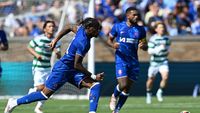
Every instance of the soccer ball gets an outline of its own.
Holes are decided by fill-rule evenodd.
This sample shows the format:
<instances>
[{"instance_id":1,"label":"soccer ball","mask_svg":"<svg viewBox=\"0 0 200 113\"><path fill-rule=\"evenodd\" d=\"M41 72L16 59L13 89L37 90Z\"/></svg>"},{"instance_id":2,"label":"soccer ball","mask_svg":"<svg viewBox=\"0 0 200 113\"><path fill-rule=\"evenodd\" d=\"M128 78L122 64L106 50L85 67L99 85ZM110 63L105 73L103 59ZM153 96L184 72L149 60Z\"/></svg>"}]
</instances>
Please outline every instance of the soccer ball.
<instances>
[{"instance_id":1,"label":"soccer ball","mask_svg":"<svg viewBox=\"0 0 200 113\"><path fill-rule=\"evenodd\" d=\"M182 111L179 113L191 113L188 111Z\"/></svg>"}]
</instances>

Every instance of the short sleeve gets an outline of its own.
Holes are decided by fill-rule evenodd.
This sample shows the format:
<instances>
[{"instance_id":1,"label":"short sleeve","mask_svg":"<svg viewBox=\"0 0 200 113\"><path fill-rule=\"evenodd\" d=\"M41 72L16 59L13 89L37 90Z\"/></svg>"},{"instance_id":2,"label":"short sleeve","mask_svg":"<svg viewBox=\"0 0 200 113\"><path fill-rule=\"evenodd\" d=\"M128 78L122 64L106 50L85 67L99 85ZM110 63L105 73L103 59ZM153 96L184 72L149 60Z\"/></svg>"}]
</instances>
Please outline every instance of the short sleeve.
<instances>
[{"instance_id":1,"label":"short sleeve","mask_svg":"<svg viewBox=\"0 0 200 113\"><path fill-rule=\"evenodd\" d=\"M34 39L30 41L28 47L35 48L37 45L36 41Z\"/></svg>"},{"instance_id":2,"label":"short sleeve","mask_svg":"<svg viewBox=\"0 0 200 113\"><path fill-rule=\"evenodd\" d=\"M89 49L90 48L86 48L88 47L84 44L82 42L80 45L80 43L76 45L77 47L77 49L76 54L77 54L83 57L85 56Z\"/></svg>"},{"instance_id":3,"label":"short sleeve","mask_svg":"<svg viewBox=\"0 0 200 113\"><path fill-rule=\"evenodd\" d=\"M117 35L117 24L114 24L114 25L111 30L109 35L113 37L116 37Z\"/></svg>"}]
</instances>

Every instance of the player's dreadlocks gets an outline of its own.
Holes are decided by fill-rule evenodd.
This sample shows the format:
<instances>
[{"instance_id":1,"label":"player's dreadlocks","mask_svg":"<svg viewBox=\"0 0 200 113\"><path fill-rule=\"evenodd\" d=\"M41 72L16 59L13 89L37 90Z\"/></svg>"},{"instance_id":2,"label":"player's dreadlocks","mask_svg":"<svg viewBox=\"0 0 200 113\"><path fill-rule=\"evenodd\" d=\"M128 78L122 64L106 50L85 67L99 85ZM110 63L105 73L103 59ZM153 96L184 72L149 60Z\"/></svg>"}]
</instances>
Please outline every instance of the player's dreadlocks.
<instances>
[{"instance_id":1,"label":"player's dreadlocks","mask_svg":"<svg viewBox=\"0 0 200 113\"><path fill-rule=\"evenodd\" d=\"M94 18L89 17L85 19L81 22L80 23L84 28L93 27L98 29L99 31L102 27L98 20Z\"/></svg>"}]
</instances>

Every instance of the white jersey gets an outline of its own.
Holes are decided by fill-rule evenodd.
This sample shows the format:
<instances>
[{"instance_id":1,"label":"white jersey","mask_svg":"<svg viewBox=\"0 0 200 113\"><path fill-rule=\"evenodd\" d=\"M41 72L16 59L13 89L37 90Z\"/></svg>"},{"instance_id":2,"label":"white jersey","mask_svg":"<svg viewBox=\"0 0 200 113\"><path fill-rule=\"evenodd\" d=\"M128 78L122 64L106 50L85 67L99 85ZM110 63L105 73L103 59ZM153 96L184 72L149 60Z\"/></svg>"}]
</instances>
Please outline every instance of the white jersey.
<instances>
[{"instance_id":1,"label":"white jersey","mask_svg":"<svg viewBox=\"0 0 200 113\"><path fill-rule=\"evenodd\" d=\"M164 62L168 62L168 58L166 57L168 57L169 49L171 43L170 39L166 36L160 36L156 34L154 35L150 38L150 39L148 43L148 52L151 56L150 61L150 65L153 66L157 66L163 64Z\"/></svg>"}]
</instances>

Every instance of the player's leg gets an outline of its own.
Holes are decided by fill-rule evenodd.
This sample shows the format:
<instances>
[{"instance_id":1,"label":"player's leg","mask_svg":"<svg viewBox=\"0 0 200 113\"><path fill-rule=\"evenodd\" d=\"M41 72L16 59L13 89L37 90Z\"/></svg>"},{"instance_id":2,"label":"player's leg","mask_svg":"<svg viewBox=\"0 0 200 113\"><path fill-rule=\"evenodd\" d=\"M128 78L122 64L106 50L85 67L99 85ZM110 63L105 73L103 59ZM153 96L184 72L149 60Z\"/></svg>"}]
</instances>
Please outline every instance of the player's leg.
<instances>
[{"instance_id":1,"label":"player's leg","mask_svg":"<svg viewBox=\"0 0 200 113\"><path fill-rule=\"evenodd\" d=\"M112 112L117 113L118 113L123 106L127 99L129 95L129 91L133 83L133 80L129 79L129 77L127 76L119 78L118 77L119 89L123 92L120 93L119 98L115 107L115 110Z\"/></svg>"},{"instance_id":2,"label":"player's leg","mask_svg":"<svg viewBox=\"0 0 200 113\"><path fill-rule=\"evenodd\" d=\"M163 100L163 93L165 88L166 88L168 80L168 76L169 70L168 65L163 65L159 67L159 71L161 75L161 78L160 87L157 92L156 95L159 102L162 102Z\"/></svg>"},{"instance_id":3,"label":"player's leg","mask_svg":"<svg viewBox=\"0 0 200 113\"><path fill-rule=\"evenodd\" d=\"M146 102L147 104L151 104L152 103L151 99L152 101L152 91L153 85L155 78L155 76L158 72L158 68L156 67L150 66L148 70L148 77L146 83Z\"/></svg>"},{"instance_id":4,"label":"player's leg","mask_svg":"<svg viewBox=\"0 0 200 113\"><path fill-rule=\"evenodd\" d=\"M84 88L88 88L90 89L89 100L90 100L89 113L96 113L97 107L98 107L98 103L100 95L100 91L101 85L99 82L94 81L91 77L87 76L86 76L82 73L78 72L74 72L73 75L74 79L73 80L69 80L69 82L79 88L86 87Z\"/></svg>"},{"instance_id":5,"label":"player's leg","mask_svg":"<svg viewBox=\"0 0 200 113\"><path fill-rule=\"evenodd\" d=\"M115 88L113 93L111 97L109 106L112 111L114 110L117 102L117 100L120 94L121 94L121 90L119 88L119 84L117 84L117 86Z\"/></svg>"},{"instance_id":6,"label":"player's leg","mask_svg":"<svg viewBox=\"0 0 200 113\"><path fill-rule=\"evenodd\" d=\"M4 113L11 113L13 109L17 106L21 105L22 104L28 104L33 102L42 100L46 100L58 89L62 86L63 86L64 82L65 84L68 78L65 75L69 73L64 69L66 68L62 69L60 68L65 66L60 65L58 61L56 66L55 64L54 67L45 84L45 88L41 91L34 92L24 96L18 99L9 99L8 103L5 109ZM63 64L62 62L61 64Z\"/></svg>"},{"instance_id":7,"label":"player's leg","mask_svg":"<svg viewBox=\"0 0 200 113\"><path fill-rule=\"evenodd\" d=\"M11 113L15 107L16 107L23 104L27 104L37 101L43 100L47 100L50 95L53 94L53 91L50 90L45 87L43 90L44 91L39 91L31 93L20 98L16 99L12 99L12 98L8 100L7 106L6 107L4 111L4 113Z\"/></svg>"},{"instance_id":8,"label":"player's leg","mask_svg":"<svg viewBox=\"0 0 200 113\"><path fill-rule=\"evenodd\" d=\"M119 87L119 83L118 83L115 88L112 95L111 96L110 102L109 106L111 111L114 111L117 103L118 98L122 91ZM125 71L126 73L126 67L124 66L120 63L121 64L116 64L115 68L116 66L116 78L120 78L124 76L122 75L126 75Z\"/></svg>"},{"instance_id":9,"label":"player's leg","mask_svg":"<svg viewBox=\"0 0 200 113\"><path fill-rule=\"evenodd\" d=\"M50 73L50 68L48 69L43 70L41 71L42 70L37 71L39 70L34 70L33 75L34 73L34 88L32 88L28 91L30 92L35 90L38 91L42 91L45 86L46 85L44 85L46 80ZM38 101L36 106L34 110L35 113L43 113L42 110L43 104L44 106L45 101L44 100L42 101Z\"/></svg>"},{"instance_id":10,"label":"player's leg","mask_svg":"<svg viewBox=\"0 0 200 113\"><path fill-rule=\"evenodd\" d=\"M101 84L99 82L95 82L94 80L89 77L86 77L86 78L82 80L81 85L83 87L90 88L90 92L89 97L90 102L89 113L96 113L97 107L98 107L98 103L100 95Z\"/></svg>"}]
</instances>

